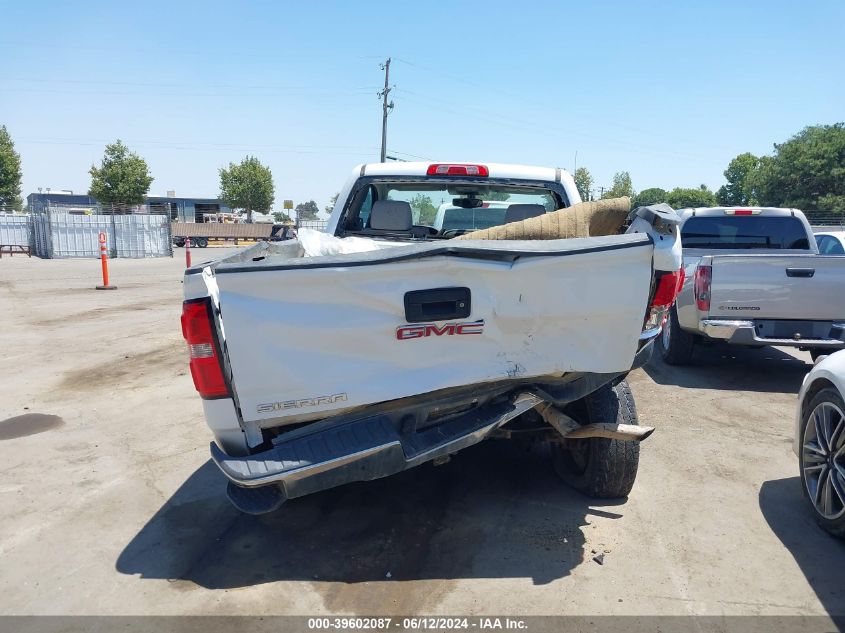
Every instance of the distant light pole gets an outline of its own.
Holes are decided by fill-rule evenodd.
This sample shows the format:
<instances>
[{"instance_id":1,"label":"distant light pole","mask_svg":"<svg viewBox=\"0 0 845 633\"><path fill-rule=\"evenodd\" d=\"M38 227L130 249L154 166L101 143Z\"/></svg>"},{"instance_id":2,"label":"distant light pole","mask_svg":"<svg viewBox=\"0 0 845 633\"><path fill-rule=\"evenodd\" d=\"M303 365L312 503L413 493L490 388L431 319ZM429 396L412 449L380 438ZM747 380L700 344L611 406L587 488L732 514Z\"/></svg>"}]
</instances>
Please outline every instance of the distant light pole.
<instances>
[{"instance_id":1,"label":"distant light pole","mask_svg":"<svg viewBox=\"0 0 845 633\"><path fill-rule=\"evenodd\" d=\"M382 132L381 143L380 162L386 162L386 155L387 147L386 143L387 121L388 113L394 106L392 100L388 105L388 95L393 90L389 86L389 70L392 58L388 58L385 63L381 66L385 73L384 89L377 94L383 99L383 111Z\"/></svg>"}]
</instances>

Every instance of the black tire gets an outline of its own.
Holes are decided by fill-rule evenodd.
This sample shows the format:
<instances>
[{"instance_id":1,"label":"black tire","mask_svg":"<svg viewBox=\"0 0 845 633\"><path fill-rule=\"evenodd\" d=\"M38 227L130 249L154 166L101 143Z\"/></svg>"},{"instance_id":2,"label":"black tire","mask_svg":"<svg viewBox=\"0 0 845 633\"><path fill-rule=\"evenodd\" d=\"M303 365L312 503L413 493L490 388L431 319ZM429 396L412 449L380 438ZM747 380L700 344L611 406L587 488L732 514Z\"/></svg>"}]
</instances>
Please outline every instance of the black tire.
<instances>
[{"instance_id":1,"label":"black tire","mask_svg":"<svg viewBox=\"0 0 845 633\"><path fill-rule=\"evenodd\" d=\"M657 345L664 362L670 365L685 365L691 363L695 341L695 336L684 331L679 324L676 306L672 306L663 330L658 337Z\"/></svg>"},{"instance_id":2,"label":"black tire","mask_svg":"<svg viewBox=\"0 0 845 633\"><path fill-rule=\"evenodd\" d=\"M173 242L176 247L184 247L185 245L185 238L175 238L174 237Z\"/></svg>"},{"instance_id":3,"label":"black tire","mask_svg":"<svg viewBox=\"0 0 845 633\"><path fill-rule=\"evenodd\" d=\"M196 246L199 248L206 248L208 245L208 239L203 237L198 237L200 238L196 238Z\"/></svg>"},{"instance_id":4,"label":"black tire","mask_svg":"<svg viewBox=\"0 0 845 633\"><path fill-rule=\"evenodd\" d=\"M826 388L818 392L804 409L800 431L799 469L803 494L818 524L833 536L845 539L845 403L836 388ZM818 451L821 443L818 438L820 426L826 426L828 430L826 442L829 446ZM823 503L826 489L830 495L828 517L818 505ZM806 448L815 442L815 448L810 450ZM820 456L826 449L827 457ZM825 420L825 410L830 417ZM808 428L810 422L814 423ZM829 487L825 487L825 481Z\"/></svg>"},{"instance_id":5,"label":"black tire","mask_svg":"<svg viewBox=\"0 0 845 633\"><path fill-rule=\"evenodd\" d=\"M554 468L558 475L568 484L589 496L599 498L626 498L633 487L638 468L640 447L639 442L597 438L570 440L564 445L557 443L552 444ZM584 414L583 423L601 423L638 424L636 409L633 396L627 382L623 381L614 387L608 384L589 395L575 406Z\"/></svg>"}]
</instances>

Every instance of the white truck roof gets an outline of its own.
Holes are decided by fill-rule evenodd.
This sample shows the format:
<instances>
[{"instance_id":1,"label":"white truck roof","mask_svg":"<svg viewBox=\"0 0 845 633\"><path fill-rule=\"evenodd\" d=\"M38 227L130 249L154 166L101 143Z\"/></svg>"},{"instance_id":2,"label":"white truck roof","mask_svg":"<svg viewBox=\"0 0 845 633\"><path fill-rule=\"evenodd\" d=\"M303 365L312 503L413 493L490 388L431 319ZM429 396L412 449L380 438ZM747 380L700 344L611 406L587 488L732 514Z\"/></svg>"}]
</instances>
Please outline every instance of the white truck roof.
<instances>
[{"instance_id":1,"label":"white truck roof","mask_svg":"<svg viewBox=\"0 0 845 633\"><path fill-rule=\"evenodd\" d=\"M739 206L706 207L677 209L676 212L683 221L693 216L742 215L746 215L749 210L752 215L775 216L800 214L801 218L805 217L799 209L752 206Z\"/></svg>"},{"instance_id":2,"label":"white truck roof","mask_svg":"<svg viewBox=\"0 0 845 633\"><path fill-rule=\"evenodd\" d=\"M400 162L374 163L359 165L354 172L359 176L377 176L381 175L394 176L426 176L429 166L433 164L444 165L484 165L489 171L489 178L507 178L542 181L547 182L561 181L565 178L572 181L572 177L565 169L557 168L483 162L456 162L434 161Z\"/></svg>"}]
</instances>

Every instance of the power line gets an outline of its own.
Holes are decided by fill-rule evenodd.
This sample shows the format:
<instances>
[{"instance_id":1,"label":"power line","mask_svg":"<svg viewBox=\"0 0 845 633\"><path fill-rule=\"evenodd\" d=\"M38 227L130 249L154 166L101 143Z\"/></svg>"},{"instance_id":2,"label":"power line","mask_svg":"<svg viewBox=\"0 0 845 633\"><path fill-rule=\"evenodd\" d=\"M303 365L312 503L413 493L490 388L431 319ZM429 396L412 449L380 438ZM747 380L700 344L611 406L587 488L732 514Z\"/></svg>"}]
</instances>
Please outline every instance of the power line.
<instances>
[{"instance_id":1,"label":"power line","mask_svg":"<svg viewBox=\"0 0 845 633\"><path fill-rule=\"evenodd\" d=\"M139 147L151 149L210 152L215 150L221 152L253 152L267 154L280 153L302 155L371 156L377 149L371 147L361 148L338 146L296 146L274 145L222 144L187 142L133 141L127 139L126 143L132 147ZM16 139L16 143L22 145L46 145L92 147L101 147L113 140L30 139L25 137Z\"/></svg>"},{"instance_id":2,"label":"power line","mask_svg":"<svg viewBox=\"0 0 845 633\"><path fill-rule=\"evenodd\" d=\"M655 138L662 138L676 143L681 141L697 147L709 147L715 149L722 149L722 146L718 145L703 143L699 140L687 139L680 137L675 134L644 129L621 124L614 120L610 119L602 122L602 126L616 128L620 130L642 134ZM444 77L452 79L462 85L472 85L488 91L492 92L490 85L474 81L464 76L460 76L441 69L436 69L400 58L395 56L393 59L408 66L436 75L440 80ZM494 94L507 96L535 107L538 105L538 100L529 98L522 94L508 91L497 86ZM612 141L640 148L642 144L632 143L625 143L614 140ZM599 137L593 136L597 140L611 140ZM683 153L685 155L695 155L697 154Z\"/></svg>"},{"instance_id":3,"label":"power line","mask_svg":"<svg viewBox=\"0 0 845 633\"><path fill-rule=\"evenodd\" d=\"M145 82L114 80L100 80L56 78L0 77L1 82L12 82L35 83L40 85L57 83L62 84L97 85L101 84L140 87L179 88L190 86L205 88L216 88L238 90L253 89L304 90L313 90L322 88L322 85L295 85L273 84L219 84L211 83L193 84L186 82ZM372 90L381 86L359 86L357 87L332 87L344 90Z\"/></svg>"},{"instance_id":4,"label":"power line","mask_svg":"<svg viewBox=\"0 0 845 633\"><path fill-rule=\"evenodd\" d=\"M484 120L497 125L505 126L520 130L531 130L547 135L553 135L568 139L575 137L580 137L594 141L603 142L637 149L640 152L661 155L672 154L680 156L697 156L696 153L682 151L671 149L649 149L638 143L626 141L611 137L604 137L575 130L562 128L544 123L535 123L522 119L476 108L466 108L462 111L442 105L436 100L405 89L395 88L405 94L414 94L417 98L404 97L403 102L416 104L464 117L472 117L473 119Z\"/></svg>"},{"instance_id":5,"label":"power line","mask_svg":"<svg viewBox=\"0 0 845 633\"><path fill-rule=\"evenodd\" d=\"M394 154L399 154L401 155L428 161L436 160L430 157L413 154L407 152L403 152L394 150L387 150Z\"/></svg>"}]
</instances>

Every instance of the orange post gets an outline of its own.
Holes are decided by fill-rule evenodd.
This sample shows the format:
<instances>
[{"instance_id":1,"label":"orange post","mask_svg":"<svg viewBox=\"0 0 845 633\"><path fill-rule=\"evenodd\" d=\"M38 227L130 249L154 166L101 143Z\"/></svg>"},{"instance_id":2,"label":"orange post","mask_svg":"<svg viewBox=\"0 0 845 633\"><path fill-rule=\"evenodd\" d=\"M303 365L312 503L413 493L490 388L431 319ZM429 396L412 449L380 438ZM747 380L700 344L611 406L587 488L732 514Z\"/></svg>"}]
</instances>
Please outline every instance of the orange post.
<instances>
[{"instance_id":1,"label":"orange post","mask_svg":"<svg viewBox=\"0 0 845 633\"><path fill-rule=\"evenodd\" d=\"M99 235L100 257L102 270L103 284L96 286L96 289L106 290L107 289L116 289L116 286L109 285L108 260L108 254L106 244L106 234L100 231Z\"/></svg>"},{"instance_id":2,"label":"orange post","mask_svg":"<svg viewBox=\"0 0 845 633\"><path fill-rule=\"evenodd\" d=\"M185 254L186 268L190 268L192 265L192 261L190 249L190 237L186 236L185 239Z\"/></svg>"}]
</instances>

